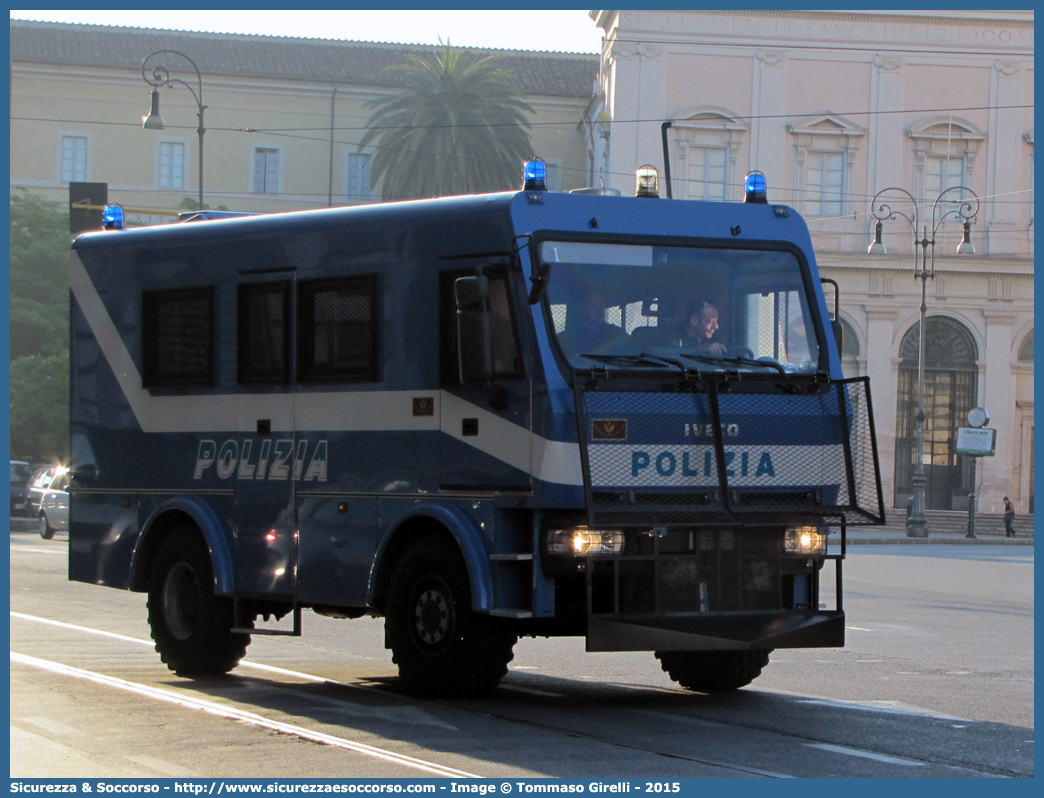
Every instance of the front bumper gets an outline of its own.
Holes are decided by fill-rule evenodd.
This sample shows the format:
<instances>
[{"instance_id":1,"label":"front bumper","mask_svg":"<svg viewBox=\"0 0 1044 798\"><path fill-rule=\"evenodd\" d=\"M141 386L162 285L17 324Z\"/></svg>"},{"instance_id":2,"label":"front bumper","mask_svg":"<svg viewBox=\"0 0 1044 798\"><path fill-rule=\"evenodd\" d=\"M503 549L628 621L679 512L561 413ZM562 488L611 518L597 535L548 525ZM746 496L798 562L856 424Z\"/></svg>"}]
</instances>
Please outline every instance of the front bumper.
<instances>
[{"instance_id":1,"label":"front bumper","mask_svg":"<svg viewBox=\"0 0 1044 798\"><path fill-rule=\"evenodd\" d=\"M845 616L841 610L809 612L790 610L773 611L748 611L669 615L590 616L587 622L586 651L697 651L832 647L844 646Z\"/></svg>"},{"instance_id":2,"label":"front bumper","mask_svg":"<svg viewBox=\"0 0 1044 798\"><path fill-rule=\"evenodd\" d=\"M35 514L30 504L26 501L21 501L11 500L11 507L10 516L18 518L32 518Z\"/></svg>"}]
</instances>

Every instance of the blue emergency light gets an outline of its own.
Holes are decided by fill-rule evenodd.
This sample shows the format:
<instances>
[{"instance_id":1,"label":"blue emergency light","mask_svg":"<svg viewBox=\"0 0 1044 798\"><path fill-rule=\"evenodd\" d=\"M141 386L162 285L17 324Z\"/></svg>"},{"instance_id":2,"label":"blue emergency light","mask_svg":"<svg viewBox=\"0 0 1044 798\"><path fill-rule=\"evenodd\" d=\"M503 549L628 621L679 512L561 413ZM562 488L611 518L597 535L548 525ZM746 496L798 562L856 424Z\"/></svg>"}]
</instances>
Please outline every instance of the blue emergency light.
<instances>
[{"instance_id":1,"label":"blue emergency light","mask_svg":"<svg viewBox=\"0 0 1044 798\"><path fill-rule=\"evenodd\" d=\"M103 210L103 229L108 230L116 230L124 228L124 211L121 205L116 204L106 205Z\"/></svg>"},{"instance_id":2,"label":"blue emergency light","mask_svg":"<svg viewBox=\"0 0 1044 798\"><path fill-rule=\"evenodd\" d=\"M764 174L759 171L755 170L748 173L745 178L745 188L744 203L767 204L767 183Z\"/></svg>"},{"instance_id":3,"label":"blue emergency light","mask_svg":"<svg viewBox=\"0 0 1044 798\"><path fill-rule=\"evenodd\" d=\"M528 191L547 191L546 174L546 165L540 158L534 158L525 162L524 167L524 181L523 190Z\"/></svg>"}]
</instances>

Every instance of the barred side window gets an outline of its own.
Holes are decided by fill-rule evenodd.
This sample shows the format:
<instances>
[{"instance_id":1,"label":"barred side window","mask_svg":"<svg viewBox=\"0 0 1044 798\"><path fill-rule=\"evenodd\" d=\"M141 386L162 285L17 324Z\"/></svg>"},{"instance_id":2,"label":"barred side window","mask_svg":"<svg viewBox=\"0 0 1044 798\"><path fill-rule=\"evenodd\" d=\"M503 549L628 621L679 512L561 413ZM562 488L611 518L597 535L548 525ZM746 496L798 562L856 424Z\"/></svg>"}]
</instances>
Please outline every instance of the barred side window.
<instances>
[{"instance_id":1,"label":"barred side window","mask_svg":"<svg viewBox=\"0 0 1044 798\"><path fill-rule=\"evenodd\" d=\"M289 283L285 281L239 285L237 298L238 312L237 378L240 383L254 383L285 384L288 380L288 351Z\"/></svg>"},{"instance_id":2,"label":"barred side window","mask_svg":"<svg viewBox=\"0 0 1044 798\"><path fill-rule=\"evenodd\" d=\"M214 312L213 303L213 287L151 291L143 292L143 387L209 387L213 381Z\"/></svg>"},{"instance_id":3,"label":"barred side window","mask_svg":"<svg viewBox=\"0 0 1044 798\"><path fill-rule=\"evenodd\" d=\"M373 381L377 380L376 355L377 343L376 276L369 275L360 277L302 281L298 287L298 376L301 381Z\"/></svg>"}]
</instances>

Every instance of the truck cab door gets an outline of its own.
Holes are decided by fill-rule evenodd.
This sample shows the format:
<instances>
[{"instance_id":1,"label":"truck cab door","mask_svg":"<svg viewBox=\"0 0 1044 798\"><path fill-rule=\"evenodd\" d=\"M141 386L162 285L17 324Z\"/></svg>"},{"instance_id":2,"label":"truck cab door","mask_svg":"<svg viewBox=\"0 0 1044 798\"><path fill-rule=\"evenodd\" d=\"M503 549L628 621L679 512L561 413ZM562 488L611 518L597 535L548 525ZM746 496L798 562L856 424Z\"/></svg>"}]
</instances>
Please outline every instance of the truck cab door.
<instances>
[{"instance_id":1,"label":"truck cab door","mask_svg":"<svg viewBox=\"0 0 1044 798\"><path fill-rule=\"evenodd\" d=\"M531 491L531 445L530 377L526 374L517 291L508 259L486 259L463 264L459 261L440 273L440 380L443 394L440 404L440 490L471 492ZM462 278L479 278L485 286L473 313L486 315L478 326L459 326L457 281ZM475 359L485 350L488 363L486 376L477 376Z\"/></svg>"}]
</instances>

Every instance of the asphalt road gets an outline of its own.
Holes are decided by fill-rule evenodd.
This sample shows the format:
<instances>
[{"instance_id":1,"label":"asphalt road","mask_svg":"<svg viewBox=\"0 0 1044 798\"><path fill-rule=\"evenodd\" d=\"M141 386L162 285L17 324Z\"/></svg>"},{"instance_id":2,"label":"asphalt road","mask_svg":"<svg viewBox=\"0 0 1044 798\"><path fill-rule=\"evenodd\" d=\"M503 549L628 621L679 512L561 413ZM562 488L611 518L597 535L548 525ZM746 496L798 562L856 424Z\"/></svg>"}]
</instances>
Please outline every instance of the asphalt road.
<instances>
[{"instance_id":1,"label":"asphalt road","mask_svg":"<svg viewBox=\"0 0 1044 798\"><path fill-rule=\"evenodd\" d=\"M145 596L66 581L65 536L47 542L29 533L11 533L11 776L26 777L467 777L543 776L588 778L771 777L963 777L1033 775L1033 548L997 546L851 547L845 565L847 645L842 649L776 651L762 676L749 687L728 695L691 694L668 680L651 653L587 654L580 639L520 640L508 678L490 699L466 701L421 701L400 690L379 620L337 621L305 613L303 638L255 637L245 661L230 678L186 680L167 672L152 649L145 617Z\"/></svg>"}]
</instances>

